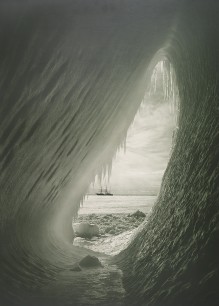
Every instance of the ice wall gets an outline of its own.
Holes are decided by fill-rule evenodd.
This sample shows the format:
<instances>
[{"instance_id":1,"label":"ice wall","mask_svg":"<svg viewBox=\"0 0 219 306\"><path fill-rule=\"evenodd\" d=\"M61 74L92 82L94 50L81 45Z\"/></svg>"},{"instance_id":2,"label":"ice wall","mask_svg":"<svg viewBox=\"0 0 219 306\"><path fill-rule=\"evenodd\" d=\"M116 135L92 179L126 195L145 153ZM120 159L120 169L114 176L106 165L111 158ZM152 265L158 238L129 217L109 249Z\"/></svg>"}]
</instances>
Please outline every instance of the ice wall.
<instances>
[{"instance_id":1,"label":"ice wall","mask_svg":"<svg viewBox=\"0 0 219 306\"><path fill-rule=\"evenodd\" d=\"M3 305L87 305L80 297L87 294L86 288L92 280L88 277L80 280L74 275L67 281L72 285L58 301L53 299L49 284L55 280L58 273L80 258L82 252L71 245L73 237L71 219L95 174L99 173L110 164L111 158L124 139L127 130L141 102L149 82L152 66L164 56L169 58L176 72L181 102L180 116L175 148L167 170L158 202L149 224L130 248L117 259L126 273L125 283L132 305L202 305L208 297L211 306L218 297L216 292L218 259L216 248L218 237L216 225L218 218L218 191L216 183L218 174L218 65L217 61L218 41L217 19L218 5L213 1L181 1L168 0L126 1L59 1L10 1L0 3L0 76L1 107L0 112L0 164L1 168L0 177L1 194L0 201L0 235L1 239L0 260L0 297Z\"/></svg>"},{"instance_id":2,"label":"ice wall","mask_svg":"<svg viewBox=\"0 0 219 306\"><path fill-rule=\"evenodd\" d=\"M216 61L218 50L218 30L216 26L218 7L213 5L215 3L194 3L183 10L171 42L168 48L168 55L175 68L180 98L180 111L179 122L174 149L164 177L158 200L148 223L126 250L116 258L126 272L125 283L128 292L127 305L152 305L161 306L210 305L217 305L219 297L217 287L219 282L218 275L218 244L219 240L218 223L218 198L219 194L218 181L219 158L218 91L218 61Z\"/></svg>"}]
</instances>

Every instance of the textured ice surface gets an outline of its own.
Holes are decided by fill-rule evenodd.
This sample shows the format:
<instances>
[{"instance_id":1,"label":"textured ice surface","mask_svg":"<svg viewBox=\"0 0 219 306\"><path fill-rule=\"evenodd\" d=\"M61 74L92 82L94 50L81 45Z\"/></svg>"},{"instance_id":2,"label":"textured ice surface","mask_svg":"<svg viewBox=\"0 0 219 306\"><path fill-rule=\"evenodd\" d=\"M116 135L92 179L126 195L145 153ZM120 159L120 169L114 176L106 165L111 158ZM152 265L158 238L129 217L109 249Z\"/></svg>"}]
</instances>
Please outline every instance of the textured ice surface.
<instances>
[{"instance_id":1,"label":"textured ice surface","mask_svg":"<svg viewBox=\"0 0 219 306\"><path fill-rule=\"evenodd\" d=\"M147 0L126 1L102 0L66 1L46 1L2 1L0 5L0 104L0 184L1 188L0 203L0 266L1 305L86 305L115 305L123 296L117 284L121 284L121 275L118 270L101 274L78 274L66 272L73 263L81 259L87 251L72 246L72 217L77 211L80 202L94 177L110 170L112 157L124 141L127 130L135 115L149 85L153 66L164 56L168 58L175 70L180 100L179 125L174 137L175 143L170 162L165 174L158 202L147 225L127 249L116 258L125 275L124 284L128 297L125 305L181 306L190 305L216 305L218 301L218 183L218 90L218 9L218 3L214 0L205 1ZM97 297L104 290L104 294L98 301Z\"/></svg>"},{"instance_id":2,"label":"textured ice surface","mask_svg":"<svg viewBox=\"0 0 219 306\"><path fill-rule=\"evenodd\" d=\"M134 229L134 230L127 231L118 235L114 236L111 236L103 238L98 239L86 240L82 238L75 238L74 243L74 245L79 246L81 246L92 250L96 252L100 252L109 255L116 255L118 254L128 246L130 242L135 236L138 229Z\"/></svg>"}]
</instances>

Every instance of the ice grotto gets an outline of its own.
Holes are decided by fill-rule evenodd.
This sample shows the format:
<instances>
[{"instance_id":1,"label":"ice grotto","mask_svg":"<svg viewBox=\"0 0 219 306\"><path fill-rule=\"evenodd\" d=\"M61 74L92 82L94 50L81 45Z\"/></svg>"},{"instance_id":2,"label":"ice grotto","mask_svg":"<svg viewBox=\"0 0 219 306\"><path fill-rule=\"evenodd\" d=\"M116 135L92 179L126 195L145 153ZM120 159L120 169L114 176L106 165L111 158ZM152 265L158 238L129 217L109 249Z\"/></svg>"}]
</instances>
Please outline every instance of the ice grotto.
<instances>
[{"instance_id":1,"label":"ice grotto","mask_svg":"<svg viewBox=\"0 0 219 306\"><path fill-rule=\"evenodd\" d=\"M39 0L20 1L10 0L0 2L0 168L0 242L0 306L94 305L105 306L113 305L160 306L219 306L219 248L219 95L219 20L219 3L215 0ZM113 155L124 142L127 131L138 109L147 89L154 66L163 59L169 62L170 80L166 87L170 92L174 82L179 92L178 125L174 140L174 147L163 179L159 196L148 222L121 253L108 260L103 268L77 272L70 268L89 251L72 246L73 237L72 218L77 213L80 203L96 174L109 171ZM175 78L171 78L171 66L175 72Z\"/></svg>"}]
</instances>

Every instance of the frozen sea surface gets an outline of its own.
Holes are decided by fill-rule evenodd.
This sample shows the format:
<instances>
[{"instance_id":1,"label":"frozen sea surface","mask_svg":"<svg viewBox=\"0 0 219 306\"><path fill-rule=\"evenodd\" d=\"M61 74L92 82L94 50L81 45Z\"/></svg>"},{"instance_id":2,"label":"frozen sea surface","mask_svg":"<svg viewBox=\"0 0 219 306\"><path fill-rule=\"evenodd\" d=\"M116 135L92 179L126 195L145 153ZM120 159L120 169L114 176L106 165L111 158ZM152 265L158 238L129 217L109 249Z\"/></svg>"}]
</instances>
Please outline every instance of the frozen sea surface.
<instances>
[{"instance_id":1,"label":"frozen sea surface","mask_svg":"<svg viewBox=\"0 0 219 306\"><path fill-rule=\"evenodd\" d=\"M150 212L156 200L156 196L101 196L91 195L85 198L83 205L79 211L79 215L94 214L100 215L111 214L127 214L132 213L138 210L142 211L148 215ZM126 248L130 241L135 235L138 230L138 228L132 230L128 230L118 235L110 235L97 238L97 237L90 240L87 240L79 237L74 239L74 245L87 248L93 250L91 251L100 252L109 255L116 255L125 248ZM103 223L105 220L103 217Z\"/></svg>"},{"instance_id":2,"label":"frozen sea surface","mask_svg":"<svg viewBox=\"0 0 219 306\"><path fill-rule=\"evenodd\" d=\"M126 213L126 214L135 212L136 210L140 210L145 213L149 213L155 202L157 197L155 196L148 196L142 195L137 196L127 195L104 196L89 195L85 199L83 204L79 211L79 214L101 214Z\"/></svg>"},{"instance_id":3,"label":"frozen sea surface","mask_svg":"<svg viewBox=\"0 0 219 306\"><path fill-rule=\"evenodd\" d=\"M90 240L87 240L83 238L77 237L74 241L74 245L77 246L84 247L96 252L104 253L104 254L113 256L116 255L126 248L132 239L134 239L135 235L139 229L140 228L136 228L136 229L124 232L124 233L115 236L109 235L108 237L104 237L99 239L98 238L94 238Z\"/></svg>"}]
</instances>

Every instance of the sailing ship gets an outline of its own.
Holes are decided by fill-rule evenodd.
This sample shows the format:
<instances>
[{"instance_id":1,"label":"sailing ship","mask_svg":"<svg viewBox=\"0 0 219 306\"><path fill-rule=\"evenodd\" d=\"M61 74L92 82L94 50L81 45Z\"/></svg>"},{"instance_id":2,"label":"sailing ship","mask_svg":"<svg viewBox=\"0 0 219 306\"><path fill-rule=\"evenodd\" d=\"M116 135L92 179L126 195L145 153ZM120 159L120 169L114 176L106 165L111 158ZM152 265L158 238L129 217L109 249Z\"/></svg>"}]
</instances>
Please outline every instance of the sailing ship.
<instances>
[{"instance_id":1,"label":"sailing ship","mask_svg":"<svg viewBox=\"0 0 219 306\"><path fill-rule=\"evenodd\" d=\"M98 193L96 193L96 195L101 196L113 196L113 194L108 191L107 186L104 190L104 192L101 186L99 193L98 191Z\"/></svg>"}]
</instances>

